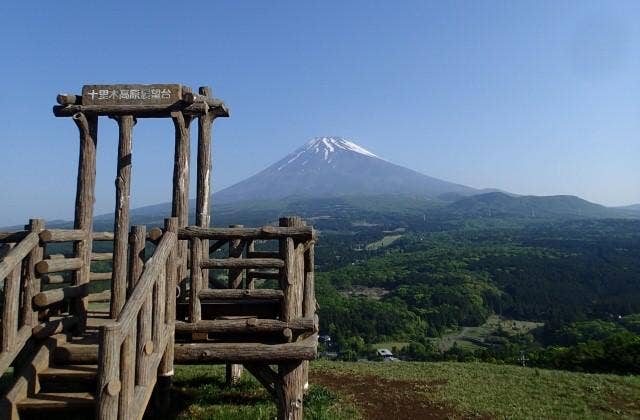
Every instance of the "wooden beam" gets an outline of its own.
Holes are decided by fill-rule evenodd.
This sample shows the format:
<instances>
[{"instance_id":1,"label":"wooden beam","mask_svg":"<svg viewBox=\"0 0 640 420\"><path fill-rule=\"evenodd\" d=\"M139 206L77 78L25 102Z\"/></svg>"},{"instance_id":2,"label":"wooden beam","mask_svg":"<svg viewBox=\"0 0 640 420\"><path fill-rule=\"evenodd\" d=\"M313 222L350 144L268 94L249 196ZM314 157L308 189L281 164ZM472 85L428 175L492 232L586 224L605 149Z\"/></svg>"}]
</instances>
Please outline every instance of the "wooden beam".
<instances>
[{"instance_id":1,"label":"wooden beam","mask_svg":"<svg viewBox=\"0 0 640 420\"><path fill-rule=\"evenodd\" d=\"M78 113L84 113L87 115L104 116L127 115L132 115L137 118L165 118L171 116L172 113L179 112L191 117L210 113L218 117L229 117L229 108L220 100L215 107L211 107L208 102L195 102L191 104L180 102L170 105L99 105L59 105L53 107L53 112L56 117L71 117Z\"/></svg>"},{"instance_id":2,"label":"wooden beam","mask_svg":"<svg viewBox=\"0 0 640 420\"><path fill-rule=\"evenodd\" d=\"M296 227L285 227L265 226L258 228L203 228L195 226L189 226L179 229L178 233L179 239L189 239L195 236L204 239L249 239L256 240L279 239L287 237L291 237L298 240L309 240L314 239L315 235L313 228L304 226Z\"/></svg>"},{"instance_id":3,"label":"wooden beam","mask_svg":"<svg viewBox=\"0 0 640 420\"><path fill-rule=\"evenodd\" d=\"M75 229L46 229L40 233L40 240L43 242L59 242L78 241L83 240L87 237L87 232L83 230Z\"/></svg>"},{"instance_id":4,"label":"wooden beam","mask_svg":"<svg viewBox=\"0 0 640 420\"><path fill-rule=\"evenodd\" d=\"M286 322L273 319L245 318L243 319L227 319L203 320L196 323L180 322L176 322L176 332L183 332L207 333L220 334L262 334L269 333L280 334L284 329L289 329L296 335L316 333L318 330L317 320L312 318L302 318Z\"/></svg>"},{"instance_id":5,"label":"wooden beam","mask_svg":"<svg viewBox=\"0 0 640 420\"><path fill-rule=\"evenodd\" d=\"M67 271L79 270L84 267L85 260L78 258L58 258L56 259L46 259L41 261L36 264L36 269L39 274L44 274L56 272Z\"/></svg>"},{"instance_id":6,"label":"wooden beam","mask_svg":"<svg viewBox=\"0 0 640 420\"><path fill-rule=\"evenodd\" d=\"M203 268L217 268L240 269L254 268L258 269L265 268L280 268L284 267L284 263L281 259L265 258L255 258L253 259L211 259L202 261L200 266Z\"/></svg>"},{"instance_id":7,"label":"wooden beam","mask_svg":"<svg viewBox=\"0 0 640 420\"><path fill-rule=\"evenodd\" d=\"M204 289L200 291L199 296L201 300L274 300L278 301L282 300L284 295L282 291L278 289L255 289L251 290L247 289Z\"/></svg>"},{"instance_id":8,"label":"wooden beam","mask_svg":"<svg viewBox=\"0 0 640 420\"><path fill-rule=\"evenodd\" d=\"M88 283L75 286L71 286L43 291L34 296L33 300L33 304L39 307L46 307L63 301L70 298L86 297L88 294Z\"/></svg>"},{"instance_id":9,"label":"wooden beam","mask_svg":"<svg viewBox=\"0 0 640 420\"><path fill-rule=\"evenodd\" d=\"M175 357L176 363L191 364L222 363L229 362L241 363L248 362L273 363L291 361L312 360L317 357L317 333L299 342L279 344L243 343L177 343L175 349Z\"/></svg>"}]
</instances>

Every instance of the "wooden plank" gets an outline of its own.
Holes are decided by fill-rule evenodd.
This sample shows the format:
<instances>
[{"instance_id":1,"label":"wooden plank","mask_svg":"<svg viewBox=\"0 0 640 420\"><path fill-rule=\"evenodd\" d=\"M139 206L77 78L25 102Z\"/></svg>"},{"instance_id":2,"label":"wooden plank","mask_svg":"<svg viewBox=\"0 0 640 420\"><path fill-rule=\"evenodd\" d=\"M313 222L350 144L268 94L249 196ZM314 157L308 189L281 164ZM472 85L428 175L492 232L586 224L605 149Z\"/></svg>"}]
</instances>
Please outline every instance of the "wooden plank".
<instances>
[{"instance_id":1,"label":"wooden plank","mask_svg":"<svg viewBox=\"0 0 640 420\"><path fill-rule=\"evenodd\" d=\"M182 100L182 86L179 84L117 84L113 85L85 85L82 89L82 105L170 105Z\"/></svg>"},{"instance_id":2,"label":"wooden plank","mask_svg":"<svg viewBox=\"0 0 640 420\"><path fill-rule=\"evenodd\" d=\"M67 331L74 327L78 322L78 318L74 316L67 316L40 324L33 327L32 332L33 336L37 338L42 338L47 337Z\"/></svg>"},{"instance_id":3,"label":"wooden plank","mask_svg":"<svg viewBox=\"0 0 640 420\"><path fill-rule=\"evenodd\" d=\"M96 273L92 273L94 272L90 273L90 281L97 281L110 280L112 276L112 272Z\"/></svg>"}]
</instances>

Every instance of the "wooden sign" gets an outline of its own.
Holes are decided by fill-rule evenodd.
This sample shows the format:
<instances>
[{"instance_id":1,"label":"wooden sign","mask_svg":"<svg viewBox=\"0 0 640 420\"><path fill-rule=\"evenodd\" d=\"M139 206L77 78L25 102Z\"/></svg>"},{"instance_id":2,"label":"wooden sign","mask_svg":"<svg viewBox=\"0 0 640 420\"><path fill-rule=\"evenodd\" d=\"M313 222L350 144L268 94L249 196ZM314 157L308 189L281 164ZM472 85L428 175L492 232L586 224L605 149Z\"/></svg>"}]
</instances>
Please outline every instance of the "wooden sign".
<instances>
[{"instance_id":1,"label":"wooden sign","mask_svg":"<svg viewBox=\"0 0 640 420\"><path fill-rule=\"evenodd\" d=\"M116 85L84 85L82 91L82 105L171 105L178 101L182 100L182 86L179 84L120 84Z\"/></svg>"}]
</instances>

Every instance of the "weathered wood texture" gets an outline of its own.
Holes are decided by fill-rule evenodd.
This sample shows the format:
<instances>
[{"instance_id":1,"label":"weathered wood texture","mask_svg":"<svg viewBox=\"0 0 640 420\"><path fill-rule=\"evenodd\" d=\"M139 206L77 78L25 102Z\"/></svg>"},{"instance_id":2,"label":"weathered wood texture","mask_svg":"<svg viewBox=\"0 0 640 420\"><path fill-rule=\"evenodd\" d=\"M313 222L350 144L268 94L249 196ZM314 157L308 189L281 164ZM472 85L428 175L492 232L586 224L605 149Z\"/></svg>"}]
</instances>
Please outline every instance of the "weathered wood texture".
<instances>
[{"instance_id":1,"label":"weathered wood texture","mask_svg":"<svg viewBox=\"0 0 640 420\"><path fill-rule=\"evenodd\" d=\"M199 298L202 300L267 300L281 301L283 299L284 295L283 291L278 289L255 289L251 290L247 289L202 289L199 294Z\"/></svg>"},{"instance_id":2,"label":"weathered wood texture","mask_svg":"<svg viewBox=\"0 0 640 420\"><path fill-rule=\"evenodd\" d=\"M83 239L74 243L74 252L76 257L83 262L74 273L74 285L81 285L90 281L90 266L92 247L93 212L96 171L96 154L98 123L98 116L76 112L72 117L79 130L80 136L79 158L75 206L74 229L83 231L85 235ZM88 301L84 298L79 298L74 301L73 312L80 317L79 331L83 331L86 320Z\"/></svg>"},{"instance_id":3,"label":"weathered wood texture","mask_svg":"<svg viewBox=\"0 0 640 420\"><path fill-rule=\"evenodd\" d=\"M281 259L269 258L254 258L252 259L211 259L202 261L200 265L203 268L226 268L230 269L265 268L281 268L285 266L285 262Z\"/></svg>"},{"instance_id":4,"label":"weathered wood texture","mask_svg":"<svg viewBox=\"0 0 640 420\"><path fill-rule=\"evenodd\" d=\"M211 134L212 124L215 118L214 114L208 113L198 116L198 134L197 157L196 194L196 218L195 223L197 226L206 228L210 226L211 208L211 175L212 167L211 144ZM205 238L202 242L202 248L203 258L207 259L209 256L209 241ZM211 97L211 89L208 87L199 87L199 94L205 97ZM205 269L201 271L203 280L208 282L209 274L209 270ZM208 287L204 283L202 287Z\"/></svg>"},{"instance_id":5,"label":"weathered wood texture","mask_svg":"<svg viewBox=\"0 0 640 420\"><path fill-rule=\"evenodd\" d=\"M303 226L296 227L282 226L265 226L258 228L203 228L192 226L179 229L178 233L179 239L189 239L193 237L198 237L202 239L226 240L233 239L248 239L255 240L278 239L289 237L298 240L310 240L314 239L315 233L311 227Z\"/></svg>"},{"instance_id":6,"label":"weathered wood texture","mask_svg":"<svg viewBox=\"0 0 640 420\"><path fill-rule=\"evenodd\" d=\"M180 322L176 323L176 331L181 332L192 332L222 334L250 334L281 333L286 329L290 329L295 335L316 333L318 330L317 320L312 318L302 318L286 322L273 319L246 318L244 319L227 319L205 320L195 323Z\"/></svg>"},{"instance_id":7,"label":"weathered wood texture","mask_svg":"<svg viewBox=\"0 0 640 420\"><path fill-rule=\"evenodd\" d=\"M285 266L282 272L281 284L284 294L282 305L282 321L288 321L302 316L302 306L304 282L304 261L303 256L304 244L295 242L293 238L289 237L280 240L280 253L285 262ZM276 389L278 397L278 417L282 419L295 420L302 419L303 413L303 400L306 370L301 357L299 360L278 364L278 371L281 377L281 386ZM295 227L300 227L304 224L299 217L280 218L280 226Z\"/></svg>"},{"instance_id":8,"label":"weathered wood texture","mask_svg":"<svg viewBox=\"0 0 640 420\"><path fill-rule=\"evenodd\" d=\"M117 163L117 173L115 181L116 196L114 218L114 231L113 262L111 289L110 317L116 319L126 300L128 262L127 264L129 225L130 194L132 155L132 131L134 123L133 117L128 115L116 118L119 128L119 137Z\"/></svg>"},{"instance_id":9,"label":"weathered wood texture","mask_svg":"<svg viewBox=\"0 0 640 420\"><path fill-rule=\"evenodd\" d=\"M98 417L103 418L141 418L151 393L151 388L155 382L168 343L173 340L173 323L165 316L169 296L166 292L167 271L175 272L173 266L167 262L174 258L177 241L177 219L173 218L165 221L165 231L153 255L144 265L142 272L116 321L108 324L101 328L98 378ZM140 239L144 237L143 232L133 230L133 248L143 249Z\"/></svg>"},{"instance_id":10,"label":"weathered wood texture","mask_svg":"<svg viewBox=\"0 0 640 420\"><path fill-rule=\"evenodd\" d=\"M118 84L116 85L85 85L82 89L82 105L171 105L182 100L183 94L182 86L179 84Z\"/></svg>"},{"instance_id":11,"label":"weathered wood texture","mask_svg":"<svg viewBox=\"0 0 640 420\"><path fill-rule=\"evenodd\" d=\"M288 361L313 360L317 355L317 334L294 343L276 344L246 343L200 343L176 344L175 353L175 359L177 363L192 364L233 362L241 363L248 362L273 363Z\"/></svg>"},{"instance_id":12,"label":"weathered wood texture","mask_svg":"<svg viewBox=\"0 0 640 420\"><path fill-rule=\"evenodd\" d=\"M174 125L175 131L175 142L173 175L172 198L172 216L177 218L179 227L184 227L188 225L189 203L189 177L190 145L190 128L191 117L185 115L181 112L173 112L171 115ZM188 244L183 241L178 246L179 273L177 281L183 295L186 294L187 260Z\"/></svg>"}]
</instances>

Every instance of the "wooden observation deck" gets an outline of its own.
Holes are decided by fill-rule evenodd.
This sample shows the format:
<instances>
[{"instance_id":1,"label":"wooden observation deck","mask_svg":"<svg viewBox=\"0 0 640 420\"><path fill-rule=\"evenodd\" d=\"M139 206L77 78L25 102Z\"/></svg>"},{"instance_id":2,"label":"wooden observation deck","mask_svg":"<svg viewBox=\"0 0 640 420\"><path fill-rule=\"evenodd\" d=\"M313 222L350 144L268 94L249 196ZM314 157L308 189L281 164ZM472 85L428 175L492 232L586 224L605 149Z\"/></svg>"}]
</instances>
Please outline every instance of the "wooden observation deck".
<instances>
[{"instance_id":1,"label":"wooden observation deck","mask_svg":"<svg viewBox=\"0 0 640 420\"><path fill-rule=\"evenodd\" d=\"M0 280L3 284L1 306L0 375L13 366L12 384L2 397L0 418L48 418L78 414L85 418L114 419L140 419L147 413L163 411L175 364L227 363L227 382L233 386L245 369L260 381L277 402L279 419L302 419L303 396L308 384L308 360L316 358L318 323L314 290L314 252L315 232L298 217L281 218L278 225L250 228L238 225L222 228L210 227L211 126L216 118L230 116L223 102L212 97L209 87L201 87L197 93L179 84L156 85L84 85L82 95L58 95L55 116L72 118L79 130L80 141L74 229L48 229L43 220L32 218L22 231L0 232ZM175 144L171 217L160 227L130 226L129 206L133 128L139 118L172 118L175 128ZM114 232L93 232L93 210L99 116L114 118L119 127ZM195 226L188 226L190 125L197 118L197 172ZM112 261L111 273L92 272L94 261ZM110 290L90 294L91 282L110 280ZM111 243L112 252L94 252L94 244Z\"/></svg>"}]
</instances>

